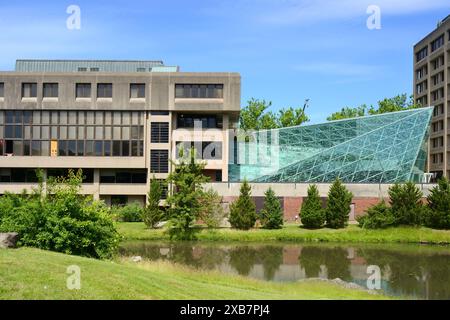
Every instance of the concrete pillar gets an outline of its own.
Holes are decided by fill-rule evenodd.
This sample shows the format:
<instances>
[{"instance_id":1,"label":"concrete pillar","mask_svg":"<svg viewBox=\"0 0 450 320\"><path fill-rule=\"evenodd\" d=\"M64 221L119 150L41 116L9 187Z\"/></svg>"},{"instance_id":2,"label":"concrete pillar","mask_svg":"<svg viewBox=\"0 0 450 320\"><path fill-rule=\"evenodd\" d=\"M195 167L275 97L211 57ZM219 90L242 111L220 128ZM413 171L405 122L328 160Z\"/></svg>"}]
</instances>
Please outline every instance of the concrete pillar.
<instances>
[{"instance_id":1,"label":"concrete pillar","mask_svg":"<svg viewBox=\"0 0 450 320\"><path fill-rule=\"evenodd\" d=\"M99 200L100 198L100 170L98 169L94 169L94 174L93 178L94 190L93 199L95 200Z\"/></svg>"}]
</instances>

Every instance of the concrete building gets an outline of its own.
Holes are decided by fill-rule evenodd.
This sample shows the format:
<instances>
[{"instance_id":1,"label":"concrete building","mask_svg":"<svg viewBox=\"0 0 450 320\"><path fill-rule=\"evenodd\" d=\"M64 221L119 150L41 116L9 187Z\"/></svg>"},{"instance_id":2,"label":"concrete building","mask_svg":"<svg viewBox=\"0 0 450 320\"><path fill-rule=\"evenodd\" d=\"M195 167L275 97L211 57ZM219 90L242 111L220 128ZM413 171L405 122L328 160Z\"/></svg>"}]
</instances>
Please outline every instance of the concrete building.
<instances>
[{"instance_id":1,"label":"concrete building","mask_svg":"<svg viewBox=\"0 0 450 320\"><path fill-rule=\"evenodd\" d=\"M435 173L437 178L444 176L450 177L450 79L449 75L450 69L450 14L444 20L440 21L435 29L414 46L414 97L415 101L425 106L432 105L434 108L430 132L427 168L428 172Z\"/></svg>"},{"instance_id":2,"label":"concrete building","mask_svg":"<svg viewBox=\"0 0 450 320\"><path fill-rule=\"evenodd\" d=\"M121 61L17 60L15 72L0 72L0 155L0 194L6 191L19 192L23 189L30 189L36 182L35 168L43 169L44 177L59 176L69 169L82 168L85 176L82 192L104 200L108 203L123 203L134 200L144 203L150 178L165 179L172 168L168 159L176 159L177 145L194 143L201 137L201 148L209 150L205 172L214 181L228 181L228 139L227 130L236 126L240 107L240 75L236 73L194 73L180 72L178 67L166 66L160 61ZM204 128L194 135L194 125Z\"/></svg>"}]
</instances>

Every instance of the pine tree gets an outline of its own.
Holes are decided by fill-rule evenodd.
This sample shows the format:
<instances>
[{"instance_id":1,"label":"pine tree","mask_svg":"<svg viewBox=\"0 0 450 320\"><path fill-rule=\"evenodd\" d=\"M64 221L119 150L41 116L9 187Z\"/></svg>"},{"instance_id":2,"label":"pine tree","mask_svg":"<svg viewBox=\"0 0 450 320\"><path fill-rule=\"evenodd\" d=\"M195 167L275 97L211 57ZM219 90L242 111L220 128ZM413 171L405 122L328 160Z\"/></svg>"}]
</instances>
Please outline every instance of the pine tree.
<instances>
[{"instance_id":1,"label":"pine tree","mask_svg":"<svg viewBox=\"0 0 450 320\"><path fill-rule=\"evenodd\" d=\"M413 182L409 182L403 185L397 184L389 188L388 194L389 193L391 209L394 216L396 225L419 225L422 223L424 208L422 201L423 194L417 186Z\"/></svg>"},{"instance_id":2,"label":"pine tree","mask_svg":"<svg viewBox=\"0 0 450 320\"><path fill-rule=\"evenodd\" d=\"M325 211L322 207L322 202L316 185L310 185L307 192L307 197L302 204L301 208L300 217L302 225L306 228L310 228L312 229L317 228L321 228L325 222Z\"/></svg>"},{"instance_id":3,"label":"pine tree","mask_svg":"<svg viewBox=\"0 0 450 320\"><path fill-rule=\"evenodd\" d=\"M350 193L338 178L333 183L329 191L328 196L328 200L326 210L326 218L327 226L331 228L344 228L348 223L349 215L351 208L350 208L353 195L351 192Z\"/></svg>"},{"instance_id":4,"label":"pine tree","mask_svg":"<svg viewBox=\"0 0 450 320\"><path fill-rule=\"evenodd\" d=\"M260 220L263 228L268 229L278 229L282 228L283 224L283 214L280 202L272 188L269 188L265 193L264 206L260 213Z\"/></svg>"},{"instance_id":5,"label":"pine tree","mask_svg":"<svg viewBox=\"0 0 450 320\"><path fill-rule=\"evenodd\" d=\"M194 228L193 224L199 216L201 205L201 199L203 195L202 185L210 179L202 174L206 163L195 161L196 151L192 147L187 158L183 156L183 150L180 150L180 158L178 162L172 161L175 167L173 172L169 174L167 181L171 184L172 190L166 201L169 208L171 228L170 233L171 238L186 240L195 238Z\"/></svg>"},{"instance_id":6,"label":"pine tree","mask_svg":"<svg viewBox=\"0 0 450 320\"><path fill-rule=\"evenodd\" d=\"M256 208L255 204L251 198L251 190L250 186L246 180L244 180L241 186L240 190L240 194L237 200L230 205L230 214L229 221L232 227L238 229L247 230L255 226L256 218Z\"/></svg>"},{"instance_id":7,"label":"pine tree","mask_svg":"<svg viewBox=\"0 0 450 320\"><path fill-rule=\"evenodd\" d=\"M147 204L144 209L142 215L143 220L147 227L152 228L156 228L157 224L164 219L164 211L159 208L159 202L162 196L162 191L161 186L158 180L153 177L150 183L150 189L148 193L148 200Z\"/></svg>"},{"instance_id":8,"label":"pine tree","mask_svg":"<svg viewBox=\"0 0 450 320\"><path fill-rule=\"evenodd\" d=\"M428 202L428 214L425 223L428 227L436 228L441 229L450 229L450 183L448 179L444 177L438 181L438 185L432 189L430 193L427 198Z\"/></svg>"}]
</instances>

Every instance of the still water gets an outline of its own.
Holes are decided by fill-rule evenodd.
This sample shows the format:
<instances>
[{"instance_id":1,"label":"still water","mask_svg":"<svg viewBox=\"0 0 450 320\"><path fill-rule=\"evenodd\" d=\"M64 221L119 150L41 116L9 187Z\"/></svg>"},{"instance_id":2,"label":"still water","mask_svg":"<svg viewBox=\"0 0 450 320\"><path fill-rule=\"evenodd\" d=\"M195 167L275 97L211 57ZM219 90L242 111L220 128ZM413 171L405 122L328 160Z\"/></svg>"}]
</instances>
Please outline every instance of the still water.
<instances>
[{"instance_id":1,"label":"still water","mask_svg":"<svg viewBox=\"0 0 450 320\"><path fill-rule=\"evenodd\" d=\"M120 249L121 256L134 256L138 255L150 260L165 260L190 266L199 269L212 270L270 281L291 282L307 278L339 279L366 287L369 276L367 266L372 265L378 266L381 271L381 290L388 295L401 296L419 299L450 299L450 247L415 245L350 245L316 244L229 244L173 243L139 241L123 243Z\"/></svg>"}]
</instances>

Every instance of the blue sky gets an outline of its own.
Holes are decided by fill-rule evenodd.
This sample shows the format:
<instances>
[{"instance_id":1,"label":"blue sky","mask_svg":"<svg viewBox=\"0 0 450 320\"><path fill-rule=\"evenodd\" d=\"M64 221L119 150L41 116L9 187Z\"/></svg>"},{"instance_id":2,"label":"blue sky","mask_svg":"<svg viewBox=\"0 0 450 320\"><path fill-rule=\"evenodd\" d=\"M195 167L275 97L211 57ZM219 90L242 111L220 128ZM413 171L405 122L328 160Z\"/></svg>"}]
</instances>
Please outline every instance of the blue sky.
<instances>
[{"instance_id":1,"label":"blue sky","mask_svg":"<svg viewBox=\"0 0 450 320\"><path fill-rule=\"evenodd\" d=\"M380 99L398 94L412 92L412 46L435 27L437 22L450 13L450 0L317 0L313 1L289 0L113 1L74 1L70 2L60 1L27 1L0 3L0 70L13 70L15 58L70 59L137 59L162 60L168 65L179 65L182 71L236 71L242 75L242 106L251 97L273 101L273 110L289 106L301 106L305 98L311 99L309 113L312 123L323 121L328 115L344 106L355 106L363 103L374 104ZM81 8L81 30L70 30L66 28L67 7L74 4ZM381 30L369 30L366 26L368 5L378 5L381 11Z\"/></svg>"}]
</instances>

